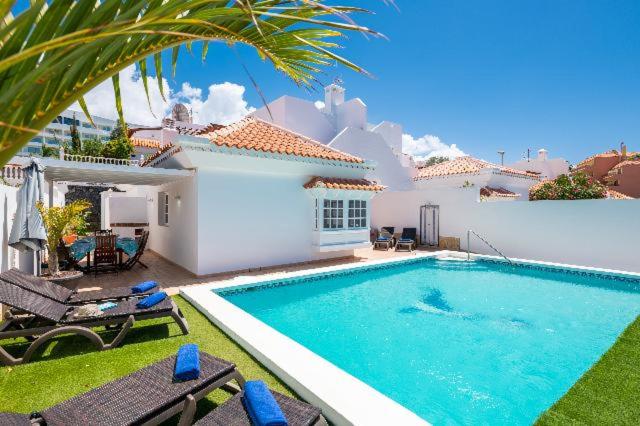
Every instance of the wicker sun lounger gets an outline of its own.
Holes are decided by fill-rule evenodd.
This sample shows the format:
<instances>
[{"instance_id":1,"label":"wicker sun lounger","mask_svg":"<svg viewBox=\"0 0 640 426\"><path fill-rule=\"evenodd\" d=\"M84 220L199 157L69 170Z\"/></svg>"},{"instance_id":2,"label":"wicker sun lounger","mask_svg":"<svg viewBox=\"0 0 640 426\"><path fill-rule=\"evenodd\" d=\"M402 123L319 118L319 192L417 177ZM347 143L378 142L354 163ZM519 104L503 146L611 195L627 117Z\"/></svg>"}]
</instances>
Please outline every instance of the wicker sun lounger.
<instances>
[{"instance_id":1,"label":"wicker sun lounger","mask_svg":"<svg viewBox=\"0 0 640 426\"><path fill-rule=\"evenodd\" d=\"M252 424L248 415L245 410L241 400L242 392L235 395L231 398L194 424L194 426L251 426ZM290 426L313 426L328 425L322 414L320 409L306 403L283 395L276 392L272 392L275 398L283 412ZM182 416L185 417L190 410L186 408ZM193 404L192 411L195 411L195 401L186 404Z\"/></svg>"},{"instance_id":2,"label":"wicker sun lounger","mask_svg":"<svg viewBox=\"0 0 640 426\"><path fill-rule=\"evenodd\" d=\"M97 346L99 350L106 350L118 346L136 321L165 317L172 317L179 326L184 334L188 334L188 325L180 310L171 299L167 298L153 307L146 309L136 308L137 299L122 300L117 302L117 307L106 311L99 316L83 317L75 317L80 306L61 303L5 282L0 287L0 303L13 308L6 312L0 327L0 340L19 337L24 337L33 340L21 358L15 358L0 346L0 362L6 365L15 365L28 362L35 350L47 341L61 334L77 334L85 337ZM114 326L120 330L115 338L108 344L91 328L101 326Z\"/></svg>"},{"instance_id":3,"label":"wicker sun lounger","mask_svg":"<svg viewBox=\"0 0 640 426\"><path fill-rule=\"evenodd\" d=\"M133 294L130 287L119 287L108 289L81 292L77 292L39 277L25 273L14 268L0 274L0 281L4 281L8 282L29 291L33 292L62 303L71 304L76 304L121 299L144 296L158 291L160 287L156 287L145 293ZM0 285L4 284L0 282Z\"/></svg>"},{"instance_id":4,"label":"wicker sun lounger","mask_svg":"<svg viewBox=\"0 0 640 426\"><path fill-rule=\"evenodd\" d=\"M187 398L191 401L200 400L214 390L222 387L234 380L240 387L244 387L244 379L232 363L202 352L200 352L200 375L198 379L182 382L173 382L173 375L175 356L170 357L135 372L129 375L101 386L42 411L39 423L49 426L122 425L156 425L183 411ZM16 414L0 414L0 423L4 426L5 415L9 425L29 425L29 416Z\"/></svg>"}]
</instances>

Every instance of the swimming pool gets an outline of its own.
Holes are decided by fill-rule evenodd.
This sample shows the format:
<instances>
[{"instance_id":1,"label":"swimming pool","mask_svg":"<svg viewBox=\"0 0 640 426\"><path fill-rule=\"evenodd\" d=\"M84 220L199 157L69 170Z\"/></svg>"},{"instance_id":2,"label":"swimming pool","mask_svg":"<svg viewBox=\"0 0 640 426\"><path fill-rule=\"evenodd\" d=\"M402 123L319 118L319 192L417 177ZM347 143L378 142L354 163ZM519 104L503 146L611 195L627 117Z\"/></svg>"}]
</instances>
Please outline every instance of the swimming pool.
<instances>
[{"instance_id":1,"label":"swimming pool","mask_svg":"<svg viewBox=\"0 0 640 426\"><path fill-rule=\"evenodd\" d=\"M513 266L491 261L462 262L422 259L414 261L273 282L263 286L217 292L225 299L433 423L529 424L565 392L599 357L640 311L640 279L600 276L589 273L561 271L538 267Z\"/></svg>"}]
</instances>

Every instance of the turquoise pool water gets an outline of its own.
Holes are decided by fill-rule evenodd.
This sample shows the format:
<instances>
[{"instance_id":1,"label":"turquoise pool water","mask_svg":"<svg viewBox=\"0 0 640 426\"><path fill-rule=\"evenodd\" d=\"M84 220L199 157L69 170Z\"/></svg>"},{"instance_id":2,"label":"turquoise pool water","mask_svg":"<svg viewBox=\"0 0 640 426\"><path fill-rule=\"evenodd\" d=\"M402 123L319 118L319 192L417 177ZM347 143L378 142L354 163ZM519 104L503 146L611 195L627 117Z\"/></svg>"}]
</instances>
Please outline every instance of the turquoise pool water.
<instances>
[{"instance_id":1,"label":"turquoise pool water","mask_svg":"<svg viewBox=\"0 0 640 426\"><path fill-rule=\"evenodd\" d=\"M626 326L640 313L640 282L510 266L491 262L425 261L293 283L289 285L223 293L226 299L435 424L529 424L564 393L613 343Z\"/></svg>"}]
</instances>

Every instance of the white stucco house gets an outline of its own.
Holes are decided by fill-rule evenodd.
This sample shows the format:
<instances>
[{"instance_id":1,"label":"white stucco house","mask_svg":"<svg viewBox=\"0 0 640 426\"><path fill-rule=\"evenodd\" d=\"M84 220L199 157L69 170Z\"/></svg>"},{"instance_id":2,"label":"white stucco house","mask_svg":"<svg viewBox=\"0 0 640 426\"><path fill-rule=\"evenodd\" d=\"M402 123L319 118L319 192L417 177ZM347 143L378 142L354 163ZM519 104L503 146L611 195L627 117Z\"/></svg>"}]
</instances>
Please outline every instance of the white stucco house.
<instances>
[{"instance_id":1,"label":"white stucco house","mask_svg":"<svg viewBox=\"0 0 640 426\"><path fill-rule=\"evenodd\" d=\"M345 100L345 89L335 84L325 87L324 107L318 108L313 102L289 96L283 96L252 113L253 116L318 141L332 148L375 162L377 166L367 172L366 178L375 181L381 181L391 190L406 190L412 188L416 169L411 157L402 153L402 125L386 121L376 124L370 124L367 120L367 106L360 98Z\"/></svg>"},{"instance_id":2,"label":"white stucco house","mask_svg":"<svg viewBox=\"0 0 640 426\"><path fill-rule=\"evenodd\" d=\"M224 272L354 255L352 250L370 246L370 204L372 197L384 189L380 184L365 178L375 173L374 163L343 152L322 143L254 117L248 117L234 124L203 129L199 132L192 129L172 130L173 143L166 144L143 162L143 168L191 170L193 177L153 187L140 186L122 187L126 192L117 196L146 200L150 236L148 248L199 276ZM119 209L110 208L110 214L118 215L120 221L127 222L127 212L135 210L118 200Z\"/></svg>"},{"instance_id":3,"label":"white stucco house","mask_svg":"<svg viewBox=\"0 0 640 426\"><path fill-rule=\"evenodd\" d=\"M519 170L491 163L468 156L464 156L455 159L419 169L415 179L416 189L420 190L437 189L447 189L455 191L461 188L474 188L480 200L484 201L527 200L529 188L540 181L539 175L533 172Z\"/></svg>"},{"instance_id":4,"label":"white stucco house","mask_svg":"<svg viewBox=\"0 0 640 426\"><path fill-rule=\"evenodd\" d=\"M524 159L509 165L509 167L517 170L535 172L540 174L542 180L554 179L560 175L569 173L569 162L562 158L549 158L548 151L543 148L538 151L538 158Z\"/></svg>"}]
</instances>

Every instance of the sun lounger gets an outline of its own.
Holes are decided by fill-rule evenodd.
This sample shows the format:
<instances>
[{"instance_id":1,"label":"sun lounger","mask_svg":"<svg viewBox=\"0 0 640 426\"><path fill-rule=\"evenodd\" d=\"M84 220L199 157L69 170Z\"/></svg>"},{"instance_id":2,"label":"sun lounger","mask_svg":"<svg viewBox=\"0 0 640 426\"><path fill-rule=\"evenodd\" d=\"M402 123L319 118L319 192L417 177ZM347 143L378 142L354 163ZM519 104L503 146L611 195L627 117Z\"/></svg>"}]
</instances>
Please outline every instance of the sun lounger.
<instances>
[{"instance_id":1,"label":"sun lounger","mask_svg":"<svg viewBox=\"0 0 640 426\"><path fill-rule=\"evenodd\" d=\"M154 306L144 309L136 308L138 299L119 300L116 307L105 311L100 315L81 317L76 316L83 305L65 304L24 289L5 281L0 287L0 303L11 308L0 323L0 340L19 337L25 337L33 341L21 358L15 358L0 346L0 362L6 365L15 365L28 362L38 347L56 336L64 334L76 334L86 337L100 350L106 350L118 346L136 321L164 317L172 317L180 327L183 334L188 334L188 326L186 320L174 302L168 297ZM108 345L92 328L101 326L119 328L119 332Z\"/></svg>"},{"instance_id":2,"label":"sun lounger","mask_svg":"<svg viewBox=\"0 0 640 426\"><path fill-rule=\"evenodd\" d=\"M195 402L203 398L214 390L225 386L235 380L240 387L244 386L244 379L232 363L201 352L200 357L200 376L194 380L179 382L173 381L173 373L176 356L172 356L135 372L129 375L106 384L63 402L40 412L40 423L48 426L111 425L156 425L183 411L187 400ZM29 425L29 415L8 414L0 414L0 425Z\"/></svg>"},{"instance_id":3,"label":"sun lounger","mask_svg":"<svg viewBox=\"0 0 640 426\"><path fill-rule=\"evenodd\" d=\"M403 248L409 251L413 251L417 246L416 241L416 228L403 228L402 234L400 238L396 243L396 252Z\"/></svg>"},{"instance_id":4,"label":"sun lounger","mask_svg":"<svg viewBox=\"0 0 640 426\"><path fill-rule=\"evenodd\" d=\"M130 287L118 287L109 289L81 292L77 292L46 280L44 278L38 277L25 273L14 268L0 274L0 281L5 281L29 291L34 292L43 296L62 303L73 304L130 298L144 296L158 291L160 287L156 287L144 293L133 294ZM4 284L0 282L0 285Z\"/></svg>"},{"instance_id":5,"label":"sun lounger","mask_svg":"<svg viewBox=\"0 0 640 426\"><path fill-rule=\"evenodd\" d=\"M242 396L242 391L228 400L198 421L193 425L202 426L251 426L251 422L241 400ZM273 391L272 392L278 404L282 410L290 426L327 425L326 421L322 415L320 409L306 403L283 395ZM190 411L195 411L195 400L193 403L189 402L186 404L193 404L193 407L185 409L183 417Z\"/></svg>"},{"instance_id":6,"label":"sun lounger","mask_svg":"<svg viewBox=\"0 0 640 426\"><path fill-rule=\"evenodd\" d=\"M374 243L374 249L383 248L387 250L395 245L395 239L393 235L395 230L395 227L382 227L380 233L378 237Z\"/></svg>"}]
</instances>

